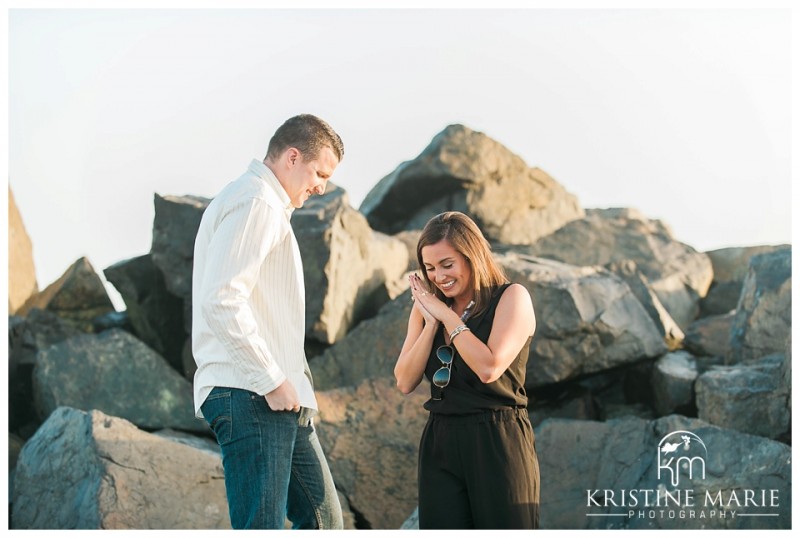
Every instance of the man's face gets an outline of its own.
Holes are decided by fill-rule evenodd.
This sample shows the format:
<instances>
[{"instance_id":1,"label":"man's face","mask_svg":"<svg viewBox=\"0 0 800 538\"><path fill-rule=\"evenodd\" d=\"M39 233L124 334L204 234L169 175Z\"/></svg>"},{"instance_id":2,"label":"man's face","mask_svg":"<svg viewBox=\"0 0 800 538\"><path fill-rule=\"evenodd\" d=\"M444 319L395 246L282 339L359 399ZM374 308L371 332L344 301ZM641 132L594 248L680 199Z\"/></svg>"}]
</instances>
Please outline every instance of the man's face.
<instances>
[{"instance_id":1,"label":"man's face","mask_svg":"<svg viewBox=\"0 0 800 538\"><path fill-rule=\"evenodd\" d=\"M324 147L317 158L313 160L306 161L301 153L289 157L289 176L286 189L292 204L295 208L301 208L309 197L315 194L320 195L324 194L327 183L339 162L331 148Z\"/></svg>"}]
</instances>

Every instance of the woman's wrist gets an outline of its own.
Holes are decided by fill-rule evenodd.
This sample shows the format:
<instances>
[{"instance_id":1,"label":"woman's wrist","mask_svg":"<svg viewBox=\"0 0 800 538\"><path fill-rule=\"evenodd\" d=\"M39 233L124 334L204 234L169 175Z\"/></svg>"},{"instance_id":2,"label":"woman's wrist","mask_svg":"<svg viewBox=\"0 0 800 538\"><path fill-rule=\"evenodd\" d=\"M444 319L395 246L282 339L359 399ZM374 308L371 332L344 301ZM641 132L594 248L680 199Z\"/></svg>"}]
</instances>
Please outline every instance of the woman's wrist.
<instances>
[{"instance_id":1,"label":"woman's wrist","mask_svg":"<svg viewBox=\"0 0 800 538\"><path fill-rule=\"evenodd\" d=\"M464 323L458 315L454 311L450 310L443 322L445 329L448 333L452 332L455 328Z\"/></svg>"},{"instance_id":2,"label":"woman's wrist","mask_svg":"<svg viewBox=\"0 0 800 538\"><path fill-rule=\"evenodd\" d=\"M427 331L430 332L434 332L438 329L440 322L437 320L430 321L426 319L425 320L423 328L423 332Z\"/></svg>"},{"instance_id":3,"label":"woman's wrist","mask_svg":"<svg viewBox=\"0 0 800 538\"><path fill-rule=\"evenodd\" d=\"M459 334L466 331L470 331L469 327L465 324L463 323L459 325L449 333L449 338L451 342L452 343Z\"/></svg>"}]
</instances>

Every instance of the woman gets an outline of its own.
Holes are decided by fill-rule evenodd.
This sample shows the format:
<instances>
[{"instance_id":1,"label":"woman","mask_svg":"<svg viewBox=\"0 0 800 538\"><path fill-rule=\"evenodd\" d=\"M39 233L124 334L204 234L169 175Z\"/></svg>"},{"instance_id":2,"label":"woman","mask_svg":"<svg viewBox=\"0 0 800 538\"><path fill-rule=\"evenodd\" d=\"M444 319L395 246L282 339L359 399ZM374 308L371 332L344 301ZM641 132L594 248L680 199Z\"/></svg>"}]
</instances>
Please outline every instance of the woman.
<instances>
[{"instance_id":1,"label":"woman","mask_svg":"<svg viewBox=\"0 0 800 538\"><path fill-rule=\"evenodd\" d=\"M394 370L399 389L406 394L417 388L424 374L431 382L431 397L424 406L430 413L420 444L418 474L420 528L538 528L539 471L524 385L529 346L536 324L530 295L522 285L509 283L492 257L490 247L473 220L459 212L445 212L427 222L417 245L417 256L424 278L412 274L410 282L414 305L409 319L407 336Z\"/></svg>"}]
</instances>

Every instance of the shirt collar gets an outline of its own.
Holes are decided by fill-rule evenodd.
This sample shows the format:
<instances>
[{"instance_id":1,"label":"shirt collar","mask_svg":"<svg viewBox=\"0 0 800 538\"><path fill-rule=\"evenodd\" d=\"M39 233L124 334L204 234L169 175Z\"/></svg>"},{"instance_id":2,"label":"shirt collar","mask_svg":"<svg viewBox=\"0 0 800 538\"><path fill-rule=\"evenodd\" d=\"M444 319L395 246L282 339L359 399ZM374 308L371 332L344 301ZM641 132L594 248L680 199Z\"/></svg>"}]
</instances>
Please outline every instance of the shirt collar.
<instances>
[{"instance_id":1,"label":"shirt collar","mask_svg":"<svg viewBox=\"0 0 800 538\"><path fill-rule=\"evenodd\" d=\"M263 162L253 158L248 170L261 178L271 187L278 197L287 215L291 215L295 208L292 204L290 198L277 178L274 174Z\"/></svg>"}]
</instances>

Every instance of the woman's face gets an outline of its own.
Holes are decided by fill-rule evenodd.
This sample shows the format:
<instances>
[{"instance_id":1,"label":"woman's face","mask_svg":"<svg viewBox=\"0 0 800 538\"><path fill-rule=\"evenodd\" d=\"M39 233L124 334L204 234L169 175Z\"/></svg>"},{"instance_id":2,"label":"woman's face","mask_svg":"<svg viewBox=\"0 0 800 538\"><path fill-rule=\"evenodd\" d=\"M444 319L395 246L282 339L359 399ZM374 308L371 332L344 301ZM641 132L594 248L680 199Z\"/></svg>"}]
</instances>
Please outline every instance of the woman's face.
<instances>
[{"instance_id":1,"label":"woman's face","mask_svg":"<svg viewBox=\"0 0 800 538\"><path fill-rule=\"evenodd\" d=\"M421 250L423 266L428 278L435 286L439 288L446 297L454 299L461 297L471 299L473 295L472 282L472 272L467 259L446 240L442 240L435 244L424 246Z\"/></svg>"}]
</instances>

